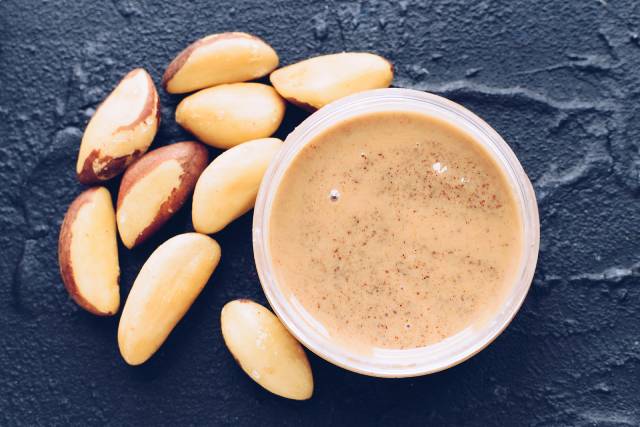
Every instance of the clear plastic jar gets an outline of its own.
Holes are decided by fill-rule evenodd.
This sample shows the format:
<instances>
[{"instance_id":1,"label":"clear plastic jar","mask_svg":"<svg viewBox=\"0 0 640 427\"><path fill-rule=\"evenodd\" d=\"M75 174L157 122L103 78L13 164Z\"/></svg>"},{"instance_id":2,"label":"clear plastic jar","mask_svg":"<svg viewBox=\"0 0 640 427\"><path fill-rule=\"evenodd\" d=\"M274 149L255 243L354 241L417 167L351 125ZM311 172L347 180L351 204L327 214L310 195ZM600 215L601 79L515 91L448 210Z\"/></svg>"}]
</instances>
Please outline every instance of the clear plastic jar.
<instances>
[{"instance_id":1,"label":"clear plastic jar","mask_svg":"<svg viewBox=\"0 0 640 427\"><path fill-rule=\"evenodd\" d=\"M253 225L253 245L256 264L262 286L272 308L291 333L305 346L319 356L336 365L361 374L382 377L406 377L422 375L444 370L473 356L494 340L508 325L520 307L529 289L535 269L539 247L539 218L535 194L527 176L513 152L497 132L476 115L458 104L436 95L408 89L381 89L361 93L338 100L312 114L288 136L282 149L273 161L263 179L255 206ZM442 119L464 130L487 149L507 176L518 204L523 226L523 245L518 274L510 293L505 299L501 309L481 327L470 327L433 345L410 349L375 349L367 355L352 352L335 342L319 328L316 321L305 316L300 306L283 294L274 274L270 253L269 230L271 207L283 175L299 151L320 132L348 118L380 111L418 112Z\"/></svg>"}]
</instances>

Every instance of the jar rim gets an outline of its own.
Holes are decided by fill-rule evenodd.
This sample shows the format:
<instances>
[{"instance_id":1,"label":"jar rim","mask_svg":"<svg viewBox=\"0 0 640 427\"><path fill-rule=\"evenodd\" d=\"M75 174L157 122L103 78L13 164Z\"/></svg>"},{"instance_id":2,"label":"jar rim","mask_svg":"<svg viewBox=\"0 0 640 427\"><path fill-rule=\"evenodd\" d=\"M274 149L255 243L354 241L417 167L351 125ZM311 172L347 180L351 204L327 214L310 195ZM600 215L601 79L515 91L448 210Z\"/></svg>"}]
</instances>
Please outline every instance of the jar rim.
<instances>
[{"instance_id":1,"label":"jar rim","mask_svg":"<svg viewBox=\"0 0 640 427\"><path fill-rule=\"evenodd\" d=\"M483 120L463 106L435 94L410 89L391 88L366 91L337 100L312 114L289 134L283 146L271 163L263 178L256 201L253 220L253 248L257 271L265 294L272 308L287 329L308 349L327 361L350 371L375 377L410 377L434 373L459 364L476 354L494 341L513 319L526 297L534 275L539 249L539 216L535 193L530 181L513 151L496 131ZM486 149L506 175L518 203L523 227L523 243L519 270L514 283L500 310L483 326L474 330L467 330L426 347L398 350L385 349L366 355L355 353L331 340L322 334L303 318L279 287L271 260L269 245L269 228L272 203L283 175L300 150L323 130L351 117L378 111L417 111L446 121L472 135L474 139Z\"/></svg>"}]
</instances>

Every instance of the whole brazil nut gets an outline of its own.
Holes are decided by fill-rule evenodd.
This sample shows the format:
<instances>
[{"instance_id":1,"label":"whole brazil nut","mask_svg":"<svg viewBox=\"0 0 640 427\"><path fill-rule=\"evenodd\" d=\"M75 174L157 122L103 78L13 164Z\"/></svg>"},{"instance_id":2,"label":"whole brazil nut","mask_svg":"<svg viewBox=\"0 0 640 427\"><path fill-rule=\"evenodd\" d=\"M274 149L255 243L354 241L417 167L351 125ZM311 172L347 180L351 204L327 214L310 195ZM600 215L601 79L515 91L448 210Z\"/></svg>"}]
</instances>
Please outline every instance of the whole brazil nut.
<instances>
[{"instance_id":1,"label":"whole brazil nut","mask_svg":"<svg viewBox=\"0 0 640 427\"><path fill-rule=\"evenodd\" d=\"M98 108L85 129L79 152L76 171L79 181L85 184L94 183L110 179L124 171L127 166L147 151L157 132L160 120L160 109L159 98L154 83L146 71L139 68L128 73Z\"/></svg>"},{"instance_id":2,"label":"whole brazil nut","mask_svg":"<svg viewBox=\"0 0 640 427\"><path fill-rule=\"evenodd\" d=\"M240 32L230 32L210 35L194 42L185 49L170 63L163 76L162 84L166 91L173 94L189 92L225 83L232 83L252 80L267 75L277 67L279 60L277 53L265 42L256 36Z\"/></svg>"},{"instance_id":3,"label":"whole brazil nut","mask_svg":"<svg viewBox=\"0 0 640 427\"><path fill-rule=\"evenodd\" d=\"M285 102L272 87L257 83L236 83L222 85L200 91L187 97L181 101L176 110L176 121L183 127L195 135L199 140L214 147L226 149L252 139L269 137L277 130L284 116L285 108Z\"/></svg>"},{"instance_id":4,"label":"whole brazil nut","mask_svg":"<svg viewBox=\"0 0 640 427\"><path fill-rule=\"evenodd\" d=\"M118 195L116 216L119 234L125 246L129 249L141 243L158 230L184 203L191 194L198 178L208 164L208 153L206 147L196 142L179 142L149 152L130 166L123 176Z\"/></svg>"},{"instance_id":5,"label":"whole brazil nut","mask_svg":"<svg viewBox=\"0 0 640 427\"><path fill-rule=\"evenodd\" d=\"M202 233L214 233L221 230L231 222L253 208L261 181L270 162L282 146L282 141L275 138L264 138L243 143L224 152L210 163L197 181L194 193L192 209L192 218L194 229Z\"/></svg>"},{"instance_id":6,"label":"whole brazil nut","mask_svg":"<svg viewBox=\"0 0 640 427\"><path fill-rule=\"evenodd\" d=\"M318 109L331 102L343 97L359 92L373 89L389 87L393 79L393 65L383 57L374 54L361 52L348 52L314 57L282 68L271 73L270 81L281 96L293 104L310 111Z\"/></svg>"},{"instance_id":7,"label":"whole brazil nut","mask_svg":"<svg viewBox=\"0 0 640 427\"><path fill-rule=\"evenodd\" d=\"M144 264L133 284L122 313L118 329L118 342L121 355L129 365L141 365L152 356L163 343L203 289L219 262L221 253L219 244L209 237L198 233L187 233L173 237L158 247Z\"/></svg>"},{"instance_id":8,"label":"whole brazil nut","mask_svg":"<svg viewBox=\"0 0 640 427\"><path fill-rule=\"evenodd\" d=\"M312 372L306 355L302 347L285 328L277 317L268 309L250 300L242 299L227 303L223 308L221 314L221 329L225 343L233 356L245 373L260 385L274 394L290 399L301 400L309 399L312 395L314 386Z\"/></svg>"},{"instance_id":9,"label":"whole brazil nut","mask_svg":"<svg viewBox=\"0 0 640 427\"><path fill-rule=\"evenodd\" d=\"M107 316L115 314L118 310L120 302L119 287L119 267L115 215L109 191L103 187L95 187L82 192L69 207L62 224L59 239L59 266L64 284L69 294L79 306L96 315Z\"/></svg>"}]
</instances>

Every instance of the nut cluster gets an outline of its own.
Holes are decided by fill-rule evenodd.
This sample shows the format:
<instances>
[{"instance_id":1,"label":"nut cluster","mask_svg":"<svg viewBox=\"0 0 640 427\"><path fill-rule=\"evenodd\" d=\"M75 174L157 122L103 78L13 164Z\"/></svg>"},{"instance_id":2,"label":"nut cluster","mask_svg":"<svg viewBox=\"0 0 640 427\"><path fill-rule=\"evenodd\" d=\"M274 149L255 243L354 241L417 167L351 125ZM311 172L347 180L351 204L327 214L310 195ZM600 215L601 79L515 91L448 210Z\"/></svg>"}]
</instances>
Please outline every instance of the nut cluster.
<instances>
[{"instance_id":1,"label":"nut cluster","mask_svg":"<svg viewBox=\"0 0 640 427\"><path fill-rule=\"evenodd\" d=\"M76 171L79 182L92 186L77 197L69 207L61 227L59 242L59 260L61 275L66 288L78 305L95 315L108 316L117 314L120 304L117 233L126 248L131 249L143 242L164 225L193 193L192 220L195 232L174 236L159 246L144 264L133 284L121 314L118 332L118 343L122 357L130 365L141 365L157 351L206 285L221 258L221 247L207 234L219 232L231 222L253 208L261 180L269 164L281 147L282 141L271 137L283 120L287 101L311 111L342 97L361 91L390 86L394 69L384 58L370 53L341 53L316 57L278 69L279 59L274 49L258 37L244 33L233 32L207 36L191 44L170 63L162 79L163 89L172 94L195 92L182 100L176 110L176 121L203 143L226 150L209 164L208 150L200 142L188 141L175 143L147 152L160 126L160 101L153 80L144 69L136 69L128 73L100 105L86 127L79 151ZM221 314L221 328L225 343L243 370L261 386L280 396L301 400L310 398L313 391L313 378L308 360L303 349L271 311L252 301L236 300L225 305ZM114 210L109 190L99 184L123 173ZM268 75L273 86L248 81Z\"/></svg>"}]
</instances>

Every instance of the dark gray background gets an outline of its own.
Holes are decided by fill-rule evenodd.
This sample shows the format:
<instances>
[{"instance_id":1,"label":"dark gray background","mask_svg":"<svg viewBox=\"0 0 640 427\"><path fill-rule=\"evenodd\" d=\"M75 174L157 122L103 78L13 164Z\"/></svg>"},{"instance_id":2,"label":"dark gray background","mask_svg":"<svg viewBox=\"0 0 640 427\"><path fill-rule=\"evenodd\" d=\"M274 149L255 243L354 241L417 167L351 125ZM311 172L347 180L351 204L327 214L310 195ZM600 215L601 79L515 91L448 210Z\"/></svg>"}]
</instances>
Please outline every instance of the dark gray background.
<instances>
[{"instance_id":1,"label":"dark gray background","mask_svg":"<svg viewBox=\"0 0 640 427\"><path fill-rule=\"evenodd\" d=\"M623 426L640 425L640 88L640 2L607 0L331 2L301 1L0 1L0 381L0 425L124 424L443 425L586 425ZM396 86L424 89L456 100L486 119L512 146L535 185L540 204L542 231L540 260L532 289L515 321L488 349L458 367L428 377L400 380L375 379L351 374L310 355L316 382L314 398L302 403L280 399L264 391L241 372L223 346L219 325L221 305L236 297L249 297L264 302L252 259L250 213L216 236L223 248L223 259L211 282L158 354L144 366L132 369L121 360L116 343L117 318L100 319L81 311L67 296L58 273L56 248L59 226L68 205L82 189L74 177L76 155L84 125L98 103L130 68L144 66L158 83L166 65L185 45L206 34L230 30L250 31L266 39L279 52L283 65L317 54L348 50L372 50L396 63ZM130 253L121 247L123 301L141 264L160 242L191 225L186 209L150 242ZM172 120L179 97L161 93L163 122L154 147L188 138ZM284 137L306 114L292 107L278 136Z\"/></svg>"}]
</instances>

